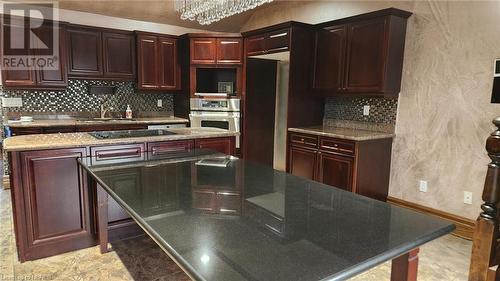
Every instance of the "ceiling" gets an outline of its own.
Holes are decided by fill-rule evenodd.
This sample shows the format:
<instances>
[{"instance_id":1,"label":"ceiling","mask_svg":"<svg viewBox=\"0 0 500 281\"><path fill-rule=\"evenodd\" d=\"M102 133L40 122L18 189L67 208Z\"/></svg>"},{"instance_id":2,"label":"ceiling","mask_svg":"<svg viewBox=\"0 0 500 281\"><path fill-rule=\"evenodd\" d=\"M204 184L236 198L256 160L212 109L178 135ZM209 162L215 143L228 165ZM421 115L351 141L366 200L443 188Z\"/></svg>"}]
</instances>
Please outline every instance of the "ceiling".
<instances>
[{"instance_id":1,"label":"ceiling","mask_svg":"<svg viewBox=\"0 0 500 281\"><path fill-rule=\"evenodd\" d=\"M59 0L59 8L64 9L97 14L144 21L167 24L191 28L201 29L213 31L234 32L239 32L244 23L249 19L254 11L269 5L273 5L274 3L268 3L249 11L229 17L220 21L207 26L202 26L195 21L181 20L179 15L174 9L174 1L168 0L88 0L84 1L78 0Z\"/></svg>"}]
</instances>

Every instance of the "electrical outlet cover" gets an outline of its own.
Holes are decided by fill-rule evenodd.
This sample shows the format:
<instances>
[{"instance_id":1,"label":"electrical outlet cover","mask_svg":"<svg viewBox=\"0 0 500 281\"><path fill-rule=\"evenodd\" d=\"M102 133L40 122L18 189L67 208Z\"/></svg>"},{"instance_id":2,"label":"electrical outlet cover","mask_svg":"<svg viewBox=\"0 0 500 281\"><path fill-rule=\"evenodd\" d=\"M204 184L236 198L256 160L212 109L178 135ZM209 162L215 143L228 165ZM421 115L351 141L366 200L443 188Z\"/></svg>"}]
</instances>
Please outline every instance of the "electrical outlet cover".
<instances>
[{"instance_id":1,"label":"electrical outlet cover","mask_svg":"<svg viewBox=\"0 0 500 281\"><path fill-rule=\"evenodd\" d=\"M464 204L472 204L472 192L464 191Z\"/></svg>"},{"instance_id":2,"label":"electrical outlet cover","mask_svg":"<svg viewBox=\"0 0 500 281\"><path fill-rule=\"evenodd\" d=\"M157 101L157 105L158 107L162 107L162 99L158 99Z\"/></svg>"},{"instance_id":3,"label":"electrical outlet cover","mask_svg":"<svg viewBox=\"0 0 500 281\"><path fill-rule=\"evenodd\" d=\"M370 107L369 105L365 105L364 107L363 105L363 115L365 116L369 116Z\"/></svg>"},{"instance_id":4,"label":"electrical outlet cover","mask_svg":"<svg viewBox=\"0 0 500 281\"><path fill-rule=\"evenodd\" d=\"M419 188L420 192L427 192L428 190L428 182L424 180L420 180L419 183Z\"/></svg>"}]
</instances>

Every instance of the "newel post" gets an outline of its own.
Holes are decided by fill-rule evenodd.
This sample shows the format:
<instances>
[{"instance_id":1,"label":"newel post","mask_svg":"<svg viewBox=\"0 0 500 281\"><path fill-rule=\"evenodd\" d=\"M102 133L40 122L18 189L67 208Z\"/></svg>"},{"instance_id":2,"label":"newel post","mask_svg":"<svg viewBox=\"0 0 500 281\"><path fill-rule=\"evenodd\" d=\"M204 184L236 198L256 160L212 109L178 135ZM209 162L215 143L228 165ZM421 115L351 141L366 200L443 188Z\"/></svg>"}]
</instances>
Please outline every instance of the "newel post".
<instances>
[{"instance_id":1,"label":"newel post","mask_svg":"<svg viewBox=\"0 0 500 281\"><path fill-rule=\"evenodd\" d=\"M498 206L500 199L500 116L492 121L497 128L488 138L486 144L486 149L492 161L488 166L485 183L482 196L484 202L481 206L482 211L477 220L473 238L473 243L469 276L469 281L476 281L497 280L495 272L489 269L492 266L498 264L495 257L496 253L497 240L499 231Z\"/></svg>"}]
</instances>

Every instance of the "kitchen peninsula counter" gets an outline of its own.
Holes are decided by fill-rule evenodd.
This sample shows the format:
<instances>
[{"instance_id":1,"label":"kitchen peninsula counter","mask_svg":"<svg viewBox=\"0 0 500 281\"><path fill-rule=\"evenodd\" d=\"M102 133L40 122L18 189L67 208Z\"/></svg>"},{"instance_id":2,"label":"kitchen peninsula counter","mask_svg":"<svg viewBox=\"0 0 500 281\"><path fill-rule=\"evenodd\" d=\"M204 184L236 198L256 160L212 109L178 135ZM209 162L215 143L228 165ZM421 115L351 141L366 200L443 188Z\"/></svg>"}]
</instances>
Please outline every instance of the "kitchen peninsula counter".
<instances>
[{"instance_id":1,"label":"kitchen peninsula counter","mask_svg":"<svg viewBox=\"0 0 500 281\"><path fill-rule=\"evenodd\" d=\"M287 129L291 132L310 134L320 136L330 137L349 140L356 141L365 141L372 140L393 138L396 134L390 133L359 129L338 127L324 126L320 125L318 126L294 128Z\"/></svg>"},{"instance_id":2,"label":"kitchen peninsula counter","mask_svg":"<svg viewBox=\"0 0 500 281\"><path fill-rule=\"evenodd\" d=\"M98 139L85 132L73 133L40 134L36 135L26 135L10 137L3 141L3 149L8 152L16 151L37 150L48 149L71 148L92 146L109 145L114 145L135 143L181 140L226 137L238 136L238 133L228 131L223 129L213 128L171 128L167 130L176 133L172 135L156 136L140 137L109 139Z\"/></svg>"}]
</instances>

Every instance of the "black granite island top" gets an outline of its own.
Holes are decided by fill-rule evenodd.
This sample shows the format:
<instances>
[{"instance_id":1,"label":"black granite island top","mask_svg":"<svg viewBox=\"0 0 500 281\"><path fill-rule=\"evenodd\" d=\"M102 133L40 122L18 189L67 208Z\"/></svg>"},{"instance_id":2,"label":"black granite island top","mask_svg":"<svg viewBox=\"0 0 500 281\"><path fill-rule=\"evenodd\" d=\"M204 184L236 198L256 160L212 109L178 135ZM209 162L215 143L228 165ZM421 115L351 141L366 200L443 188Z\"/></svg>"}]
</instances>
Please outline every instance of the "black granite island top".
<instances>
[{"instance_id":1,"label":"black granite island top","mask_svg":"<svg viewBox=\"0 0 500 281\"><path fill-rule=\"evenodd\" d=\"M182 158L146 161L142 162L93 166L86 162L81 163L109 195L117 201L156 242L170 256L195 280L344 280L386 261L393 259L452 231L454 225L438 219L278 171L225 155L209 155L205 152L194 152ZM127 173L129 181L123 182L123 173Z\"/></svg>"}]
</instances>

